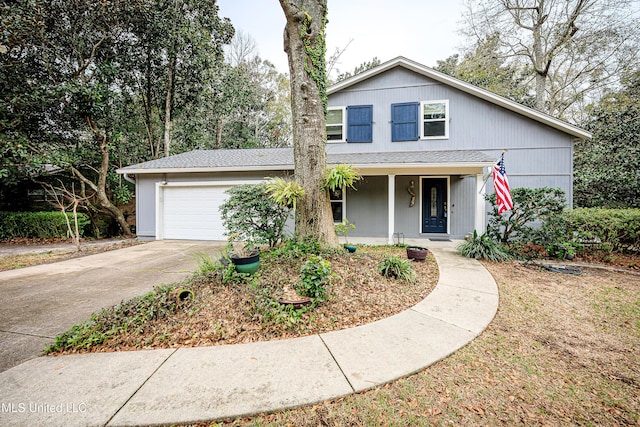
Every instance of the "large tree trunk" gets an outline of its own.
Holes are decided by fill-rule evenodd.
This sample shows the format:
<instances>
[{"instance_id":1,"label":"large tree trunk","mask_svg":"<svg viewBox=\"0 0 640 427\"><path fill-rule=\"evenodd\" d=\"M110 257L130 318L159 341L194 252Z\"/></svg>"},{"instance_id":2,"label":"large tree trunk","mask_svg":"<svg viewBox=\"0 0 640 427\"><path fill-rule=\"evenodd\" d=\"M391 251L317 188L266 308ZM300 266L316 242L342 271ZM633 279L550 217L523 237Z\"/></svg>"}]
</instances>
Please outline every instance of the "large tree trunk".
<instances>
[{"instance_id":1,"label":"large tree trunk","mask_svg":"<svg viewBox=\"0 0 640 427\"><path fill-rule=\"evenodd\" d=\"M106 136L89 116L86 120L89 127L93 133L99 148L101 159L100 169L98 171L98 181L96 184L88 178L80 171L72 166L71 170L74 175L83 183L91 188L95 193L99 206L107 210L116 220L120 226L125 236L131 236L132 232L121 210L110 201L107 195L106 188L106 183L109 166L109 161L108 142Z\"/></svg>"},{"instance_id":2,"label":"large tree trunk","mask_svg":"<svg viewBox=\"0 0 640 427\"><path fill-rule=\"evenodd\" d=\"M145 126L147 133L149 147L152 158L157 159L159 156L159 146L157 141L153 124L153 120L154 108L153 110L152 74L151 59L153 54L152 49L148 46L147 51L144 84L144 88L141 87L140 94L144 108L144 116Z\"/></svg>"},{"instance_id":3,"label":"large tree trunk","mask_svg":"<svg viewBox=\"0 0 640 427\"><path fill-rule=\"evenodd\" d=\"M310 237L328 245L337 246L338 241L333 222L328 192L321 189L326 166L326 123L325 119L326 105L325 35L324 30L326 20L327 0L279 0L287 21L284 36L284 49L288 55L290 74L295 176L305 190L305 195L297 202L295 227L297 239L301 240Z\"/></svg>"},{"instance_id":4,"label":"large tree trunk","mask_svg":"<svg viewBox=\"0 0 640 427\"><path fill-rule=\"evenodd\" d=\"M534 66L535 78L535 109L544 112L548 112L546 104L546 88L549 68L552 62L548 58L548 53L543 47L542 27L546 18L542 12L542 6L536 14L537 18L531 28L533 39L533 52L532 61Z\"/></svg>"},{"instance_id":5,"label":"large tree trunk","mask_svg":"<svg viewBox=\"0 0 640 427\"><path fill-rule=\"evenodd\" d=\"M165 102L165 113L164 136L164 153L165 157L170 157L172 117L173 97L174 91L175 71L177 62L177 58L175 52L170 55L167 73L167 90Z\"/></svg>"},{"instance_id":6,"label":"large tree trunk","mask_svg":"<svg viewBox=\"0 0 640 427\"><path fill-rule=\"evenodd\" d=\"M216 143L215 148L217 149L221 149L222 147L223 126L223 118L221 117L217 119L216 128Z\"/></svg>"}]
</instances>

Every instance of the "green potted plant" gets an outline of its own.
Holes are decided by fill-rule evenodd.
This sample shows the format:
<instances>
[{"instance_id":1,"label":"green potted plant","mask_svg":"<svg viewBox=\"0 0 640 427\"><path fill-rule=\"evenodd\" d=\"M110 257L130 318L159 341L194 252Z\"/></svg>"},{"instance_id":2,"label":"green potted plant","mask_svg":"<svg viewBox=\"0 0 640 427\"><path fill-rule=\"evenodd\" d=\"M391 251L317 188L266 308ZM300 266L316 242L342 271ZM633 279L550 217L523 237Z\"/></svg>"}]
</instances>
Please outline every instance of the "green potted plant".
<instances>
[{"instance_id":1,"label":"green potted plant","mask_svg":"<svg viewBox=\"0 0 640 427\"><path fill-rule=\"evenodd\" d=\"M235 267L236 271L240 273L246 273L253 274L259 269L260 263L260 251L250 242L245 243L233 240L233 236L231 236L227 248L227 253L228 257Z\"/></svg>"},{"instance_id":2,"label":"green potted plant","mask_svg":"<svg viewBox=\"0 0 640 427\"><path fill-rule=\"evenodd\" d=\"M345 249L352 253L356 251L356 246L349 244L348 239L348 233L356 228L356 226L348 221L349 220L345 218L342 222L335 225L336 233L345 237L345 244L343 245Z\"/></svg>"}]
</instances>

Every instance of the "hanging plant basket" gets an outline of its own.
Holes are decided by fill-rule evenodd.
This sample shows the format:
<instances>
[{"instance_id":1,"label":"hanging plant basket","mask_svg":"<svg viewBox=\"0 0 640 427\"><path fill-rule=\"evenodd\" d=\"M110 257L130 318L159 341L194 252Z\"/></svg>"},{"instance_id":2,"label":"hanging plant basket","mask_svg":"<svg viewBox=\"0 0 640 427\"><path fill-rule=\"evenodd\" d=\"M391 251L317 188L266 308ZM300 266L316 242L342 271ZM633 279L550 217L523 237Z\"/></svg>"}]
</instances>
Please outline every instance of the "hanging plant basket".
<instances>
[{"instance_id":1,"label":"hanging plant basket","mask_svg":"<svg viewBox=\"0 0 640 427\"><path fill-rule=\"evenodd\" d=\"M406 248L407 258L416 261L424 261L428 255L429 251L427 248L415 246L409 246Z\"/></svg>"}]
</instances>

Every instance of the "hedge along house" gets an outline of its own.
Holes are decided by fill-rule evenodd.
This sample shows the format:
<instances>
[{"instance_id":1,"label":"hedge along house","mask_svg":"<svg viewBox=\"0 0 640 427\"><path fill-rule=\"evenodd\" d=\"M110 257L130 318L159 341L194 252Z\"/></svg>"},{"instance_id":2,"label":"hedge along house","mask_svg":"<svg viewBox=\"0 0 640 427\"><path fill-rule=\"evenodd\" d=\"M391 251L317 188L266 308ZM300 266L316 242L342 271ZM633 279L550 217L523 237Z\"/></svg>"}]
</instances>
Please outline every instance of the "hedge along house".
<instances>
[{"instance_id":1,"label":"hedge along house","mask_svg":"<svg viewBox=\"0 0 640 427\"><path fill-rule=\"evenodd\" d=\"M485 230L487 206L483 193L493 191L491 181L484 186L484 178L504 150L508 150L505 161L511 187L556 187L565 190L570 206L572 202L573 143L577 139L590 138L590 134L579 128L404 58L399 57L330 87L327 121L327 161L329 165L352 164L364 177L355 190L339 191L331 195L334 220L339 222L346 218L358 227L349 235L359 237L385 238L392 244L396 232L407 238L459 238L474 230ZM293 174L293 152L291 148L269 149L203 150L185 153L126 167L117 171L136 183L137 233L140 238L219 240L227 239L217 207L225 200L225 190L237 184L262 182L265 177Z\"/></svg>"}]
</instances>

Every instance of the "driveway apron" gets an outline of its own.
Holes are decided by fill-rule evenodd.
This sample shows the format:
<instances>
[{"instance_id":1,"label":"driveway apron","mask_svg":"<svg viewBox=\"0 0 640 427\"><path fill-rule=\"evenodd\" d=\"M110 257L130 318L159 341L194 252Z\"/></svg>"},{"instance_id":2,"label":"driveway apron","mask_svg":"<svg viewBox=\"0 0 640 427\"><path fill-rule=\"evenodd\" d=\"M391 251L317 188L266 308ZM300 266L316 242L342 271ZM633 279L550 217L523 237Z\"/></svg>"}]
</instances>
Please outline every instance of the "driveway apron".
<instances>
[{"instance_id":1,"label":"driveway apron","mask_svg":"<svg viewBox=\"0 0 640 427\"><path fill-rule=\"evenodd\" d=\"M0 372L41 355L45 346L53 342L55 336L67 330L73 325L87 320L93 312L150 291L157 285L182 281L197 268L196 254L203 252L215 255L222 250L223 244L219 242L181 241L152 241L144 244L60 262L15 270L0 272Z\"/></svg>"}]
</instances>

